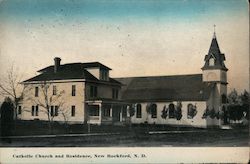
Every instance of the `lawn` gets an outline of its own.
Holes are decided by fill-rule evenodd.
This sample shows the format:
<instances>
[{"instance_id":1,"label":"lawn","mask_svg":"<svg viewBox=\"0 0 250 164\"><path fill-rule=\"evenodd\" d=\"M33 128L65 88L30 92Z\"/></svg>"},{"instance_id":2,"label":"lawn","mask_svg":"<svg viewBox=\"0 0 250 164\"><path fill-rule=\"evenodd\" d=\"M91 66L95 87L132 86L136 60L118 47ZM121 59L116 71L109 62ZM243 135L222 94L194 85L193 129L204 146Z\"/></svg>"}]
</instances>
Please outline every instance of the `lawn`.
<instances>
[{"instance_id":1,"label":"lawn","mask_svg":"<svg viewBox=\"0 0 250 164\"><path fill-rule=\"evenodd\" d=\"M150 125L115 126L107 125L98 126L94 125L90 125L90 134L88 131L88 127L85 125L71 125L66 129L63 125L55 124L53 130L54 135L51 136L46 123L36 122L31 123L26 122L24 123L18 123L15 132L13 132L13 137L7 141L11 141L11 143L4 141L1 142L1 147L52 147L56 146L63 147L133 147L137 146L142 147L155 146L159 147L166 146L193 146L197 147L202 146L248 146L249 135L249 131L247 127L243 128L243 127L226 130L218 129L204 129L185 127L178 127ZM68 134L66 135L59 135L61 134ZM47 136L43 135L50 134Z\"/></svg>"}]
</instances>

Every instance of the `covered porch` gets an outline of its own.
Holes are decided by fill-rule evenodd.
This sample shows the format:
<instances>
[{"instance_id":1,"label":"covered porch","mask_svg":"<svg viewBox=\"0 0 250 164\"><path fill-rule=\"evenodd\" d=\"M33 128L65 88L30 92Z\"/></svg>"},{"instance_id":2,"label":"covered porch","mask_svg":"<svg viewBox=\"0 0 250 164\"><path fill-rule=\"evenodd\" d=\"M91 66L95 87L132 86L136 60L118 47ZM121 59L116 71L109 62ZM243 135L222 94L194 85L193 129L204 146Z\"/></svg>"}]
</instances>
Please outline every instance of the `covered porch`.
<instances>
[{"instance_id":1,"label":"covered porch","mask_svg":"<svg viewBox=\"0 0 250 164\"><path fill-rule=\"evenodd\" d=\"M98 100L90 100L85 102L86 115L86 119L88 124L99 124L97 125L105 124L122 125L130 122L130 118L129 111L130 104L120 101L99 100Z\"/></svg>"}]
</instances>

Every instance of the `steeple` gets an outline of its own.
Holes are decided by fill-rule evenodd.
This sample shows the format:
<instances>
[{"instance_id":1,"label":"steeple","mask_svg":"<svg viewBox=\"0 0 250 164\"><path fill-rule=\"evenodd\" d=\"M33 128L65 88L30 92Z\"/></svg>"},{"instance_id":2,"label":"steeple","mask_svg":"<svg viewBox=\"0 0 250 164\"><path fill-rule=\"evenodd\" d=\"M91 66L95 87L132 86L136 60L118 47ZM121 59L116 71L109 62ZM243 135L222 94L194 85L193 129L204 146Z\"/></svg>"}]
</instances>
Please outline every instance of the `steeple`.
<instances>
[{"instance_id":1,"label":"steeple","mask_svg":"<svg viewBox=\"0 0 250 164\"><path fill-rule=\"evenodd\" d=\"M220 54L220 51L218 43L216 38L216 34L215 29L216 25L214 25L214 31L212 40L209 50L208 54L212 53L215 54Z\"/></svg>"},{"instance_id":2,"label":"steeple","mask_svg":"<svg viewBox=\"0 0 250 164\"><path fill-rule=\"evenodd\" d=\"M225 59L225 55L221 53L218 42L217 41L215 30L215 24L214 27L214 31L213 36L208 53L205 57L204 62L205 60L205 63L203 67L202 66L202 70L211 69L220 69L227 70L227 69L224 63Z\"/></svg>"},{"instance_id":3,"label":"steeple","mask_svg":"<svg viewBox=\"0 0 250 164\"><path fill-rule=\"evenodd\" d=\"M215 54L220 54L221 53L220 50L216 37L215 33L214 32L214 36L213 36L211 44L209 50L208 54L212 53Z\"/></svg>"}]
</instances>

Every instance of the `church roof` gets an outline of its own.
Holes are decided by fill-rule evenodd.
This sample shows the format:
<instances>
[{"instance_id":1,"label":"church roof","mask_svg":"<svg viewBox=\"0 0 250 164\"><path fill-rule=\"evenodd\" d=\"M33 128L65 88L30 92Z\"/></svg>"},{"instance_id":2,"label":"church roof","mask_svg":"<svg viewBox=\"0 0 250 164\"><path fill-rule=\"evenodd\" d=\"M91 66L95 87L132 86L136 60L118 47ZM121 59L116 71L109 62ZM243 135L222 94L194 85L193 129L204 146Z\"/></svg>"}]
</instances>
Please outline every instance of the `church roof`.
<instances>
[{"instance_id":1,"label":"church roof","mask_svg":"<svg viewBox=\"0 0 250 164\"><path fill-rule=\"evenodd\" d=\"M138 102L142 102L165 101L204 101L208 99L211 91L214 86L214 83L206 83L202 81L202 74L195 74L191 75L185 75L163 76L157 76L139 77L117 78L115 79L120 82L125 86L122 86L121 95L123 100L127 101Z\"/></svg>"},{"instance_id":2,"label":"church roof","mask_svg":"<svg viewBox=\"0 0 250 164\"><path fill-rule=\"evenodd\" d=\"M220 69L227 70L226 66L225 66L224 62L226 59L225 60L225 55L221 53L216 37L215 33L211 43L208 53L205 57L204 62L205 60L205 64L202 68L203 70L208 69ZM209 64L209 60L210 58L214 58L215 60L215 62L213 66L210 66Z\"/></svg>"},{"instance_id":3,"label":"church roof","mask_svg":"<svg viewBox=\"0 0 250 164\"><path fill-rule=\"evenodd\" d=\"M42 73L25 81L22 82L46 81L55 80L66 80L83 79L91 81L100 82L98 81L105 82L94 77L90 72L88 72L85 68L99 67L111 70L109 68L98 62L94 62L92 63L72 63L61 65L56 73L54 71L54 66L50 66L40 70L38 72ZM120 83L112 78L109 78L109 83L118 84L120 85Z\"/></svg>"}]
</instances>

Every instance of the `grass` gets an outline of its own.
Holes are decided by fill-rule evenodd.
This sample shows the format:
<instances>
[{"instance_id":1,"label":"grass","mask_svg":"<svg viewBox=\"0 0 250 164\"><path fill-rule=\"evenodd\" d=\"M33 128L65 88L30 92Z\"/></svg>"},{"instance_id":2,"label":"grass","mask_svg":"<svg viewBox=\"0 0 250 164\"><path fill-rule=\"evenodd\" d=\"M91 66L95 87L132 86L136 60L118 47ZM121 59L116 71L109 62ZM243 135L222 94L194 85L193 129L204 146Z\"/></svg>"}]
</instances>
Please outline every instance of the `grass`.
<instances>
[{"instance_id":1,"label":"grass","mask_svg":"<svg viewBox=\"0 0 250 164\"><path fill-rule=\"evenodd\" d=\"M52 132L49 130L47 122L39 121L18 121L16 125L16 128L13 128L12 133L12 135L16 136L31 135L37 135L58 134L80 134L89 133L88 129L88 125L84 124L76 124L68 125L66 128L63 124L55 123L54 123L52 127L53 127ZM98 126L100 125L89 125L90 129L90 133L136 133L141 134L146 133L150 131L166 131L187 130L196 130L200 128L186 127L178 127L163 125L155 125L141 124L139 125L126 125L120 126L104 125ZM199 130L203 130L205 129L201 129Z\"/></svg>"},{"instance_id":2,"label":"grass","mask_svg":"<svg viewBox=\"0 0 250 164\"><path fill-rule=\"evenodd\" d=\"M127 147L142 146L191 146L248 146L249 132L248 128L240 127L228 130L216 129L204 129L185 127L177 127L158 125L143 125L121 126L101 125L103 126L91 125L91 133L110 133L105 135L93 136L64 136L48 138L44 137L32 138L16 138L11 140L11 143L2 143L2 146L13 146L22 147L26 146L30 147L45 146L82 147L96 147L123 146ZM16 131L12 134L16 136L31 135L41 135L50 134L48 127L46 122L28 121L30 122L19 122L18 121ZM88 133L88 127L85 125L71 125L66 129L62 124L54 124L53 132L56 134L66 134L64 133L81 134ZM153 134L148 132L160 132L166 132L168 133L156 134L158 133Z\"/></svg>"}]
</instances>

